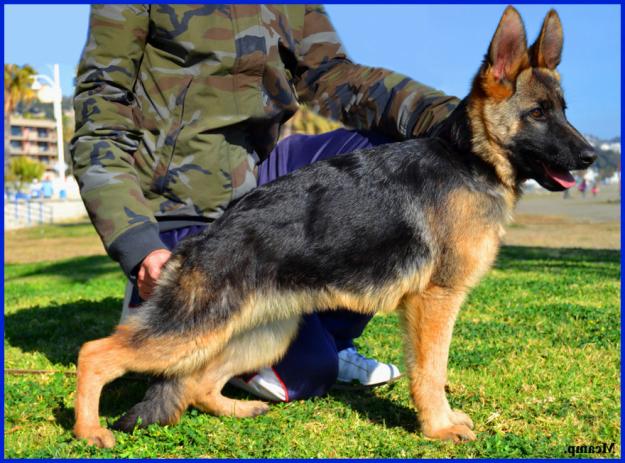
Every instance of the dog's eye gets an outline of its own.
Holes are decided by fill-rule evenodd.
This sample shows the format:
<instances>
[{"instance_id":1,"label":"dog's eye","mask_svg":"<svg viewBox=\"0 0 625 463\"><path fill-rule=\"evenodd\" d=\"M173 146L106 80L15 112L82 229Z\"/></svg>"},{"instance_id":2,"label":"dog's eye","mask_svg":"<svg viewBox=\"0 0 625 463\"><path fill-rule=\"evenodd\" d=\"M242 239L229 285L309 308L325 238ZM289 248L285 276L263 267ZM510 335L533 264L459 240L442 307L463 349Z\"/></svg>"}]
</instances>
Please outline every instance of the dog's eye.
<instances>
[{"instance_id":1,"label":"dog's eye","mask_svg":"<svg viewBox=\"0 0 625 463\"><path fill-rule=\"evenodd\" d=\"M544 116L545 115L543 109L538 107L533 109L529 112L530 116L536 119L542 119Z\"/></svg>"}]
</instances>

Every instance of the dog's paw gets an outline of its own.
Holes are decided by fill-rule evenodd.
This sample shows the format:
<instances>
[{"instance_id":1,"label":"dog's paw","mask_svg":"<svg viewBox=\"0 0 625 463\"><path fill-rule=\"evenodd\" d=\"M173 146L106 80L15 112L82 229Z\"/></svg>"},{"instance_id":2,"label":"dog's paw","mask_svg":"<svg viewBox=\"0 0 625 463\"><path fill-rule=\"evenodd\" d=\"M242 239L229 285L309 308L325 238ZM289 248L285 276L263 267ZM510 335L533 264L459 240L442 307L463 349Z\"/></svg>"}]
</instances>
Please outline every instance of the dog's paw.
<instances>
[{"instance_id":1,"label":"dog's paw","mask_svg":"<svg viewBox=\"0 0 625 463\"><path fill-rule=\"evenodd\" d=\"M453 424L458 425L465 425L470 429L474 429L474 424L472 420L468 415L461 411L457 410L453 410L450 414L450 419Z\"/></svg>"},{"instance_id":2,"label":"dog's paw","mask_svg":"<svg viewBox=\"0 0 625 463\"><path fill-rule=\"evenodd\" d=\"M132 433L136 427L141 428L147 428L150 424L157 423L163 425L168 424L172 424L177 421L176 414L176 410L165 406L166 404L159 403L152 401L145 401L139 403L134 406L110 426L111 429L128 433Z\"/></svg>"},{"instance_id":3,"label":"dog's paw","mask_svg":"<svg viewBox=\"0 0 625 463\"><path fill-rule=\"evenodd\" d=\"M140 420L138 415L136 415L130 412L127 412L111 425L109 427L114 430L123 432L128 433L132 433L136 427L143 427L147 426L142 419Z\"/></svg>"},{"instance_id":4,"label":"dog's paw","mask_svg":"<svg viewBox=\"0 0 625 463\"><path fill-rule=\"evenodd\" d=\"M113 434L110 430L100 427L92 428L81 429L77 428L73 431L77 438L82 439L86 439L89 445L94 445L100 448L110 448L114 447L115 443L115 438Z\"/></svg>"},{"instance_id":5,"label":"dog's paw","mask_svg":"<svg viewBox=\"0 0 625 463\"><path fill-rule=\"evenodd\" d=\"M264 414L268 412L270 407L267 403L260 401L236 401L236 403L233 411L233 415L240 418L251 417L255 417Z\"/></svg>"},{"instance_id":6,"label":"dog's paw","mask_svg":"<svg viewBox=\"0 0 625 463\"><path fill-rule=\"evenodd\" d=\"M424 431L425 436L431 439L444 440L450 440L457 443L476 440L476 436L467 425L461 424L454 424L454 425L441 429Z\"/></svg>"}]
</instances>

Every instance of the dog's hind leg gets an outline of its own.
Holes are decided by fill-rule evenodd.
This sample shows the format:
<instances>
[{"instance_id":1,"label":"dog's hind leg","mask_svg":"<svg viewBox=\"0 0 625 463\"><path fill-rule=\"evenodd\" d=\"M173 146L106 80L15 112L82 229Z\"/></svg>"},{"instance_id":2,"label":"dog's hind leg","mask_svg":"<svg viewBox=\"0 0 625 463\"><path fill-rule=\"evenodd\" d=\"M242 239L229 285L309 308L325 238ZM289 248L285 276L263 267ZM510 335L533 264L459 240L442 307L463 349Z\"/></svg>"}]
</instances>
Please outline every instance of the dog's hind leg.
<instances>
[{"instance_id":1,"label":"dog's hind leg","mask_svg":"<svg viewBox=\"0 0 625 463\"><path fill-rule=\"evenodd\" d=\"M182 414L189 405L188 397L185 396L185 383L184 378L176 377L160 377L153 380L149 386L142 401L136 404L117 420L111 427L112 429L125 432L132 432L137 425L141 428L145 428L151 424L156 423L163 425L171 425L178 422Z\"/></svg>"},{"instance_id":2,"label":"dog's hind leg","mask_svg":"<svg viewBox=\"0 0 625 463\"><path fill-rule=\"evenodd\" d=\"M407 297L404 301L403 314L407 332L406 349L406 361L411 383L411 393L419 415L422 431L426 437L457 442L464 440L474 440L476 435L470 430L474 427L471 419L464 413L452 410L447 400L444 389L446 381L448 357L454 323L461 304L464 299L465 291L433 286L421 293Z\"/></svg>"},{"instance_id":3,"label":"dog's hind leg","mask_svg":"<svg viewBox=\"0 0 625 463\"><path fill-rule=\"evenodd\" d=\"M260 415L269 409L263 401L237 401L220 396L220 392L227 380L219 366L215 371L216 362L211 362L209 366L198 372L182 377L162 377L155 380L149 387L142 401L136 404L113 424L112 429L125 432L132 432L136 426L143 428L155 423L162 425L170 425L178 422L182 414L190 405L194 405L202 411L217 415L237 416L242 417Z\"/></svg>"},{"instance_id":4,"label":"dog's hind leg","mask_svg":"<svg viewBox=\"0 0 625 463\"><path fill-rule=\"evenodd\" d=\"M261 401L244 401L231 399L222 395L221 391L228 380L234 376L267 367L273 364L283 356L297 332L300 317L296 316L286 320L276 321L242 332L230 339L223 351L208 364L199 380L194 385L195 392L192 404L201 410L220 416L250 417L259 415L268 411L268 405Z\"/></svg>"},{"instance_id":5,"label":"dog's hind leg","mask_svg":"<svg viewBox=\"0 0 625 463\"><path fill-rule=\"evenodd\" d=\"M116 429L130 433L140 420L140 427L145 427L153 423L166 424L176 423L184 410L191 404L205 412L221 416L249 417L261 414L268 410L267 404L261 401L247 401L230 399L222 395L221 391L226 383L231 377L274 364L283 355L297 332L299 316L286 320L276 321L242 332L230 339L223 350L206 364L202 369L191 374L174 378L160 378L148 388L143 400L134 406L112 426Z\"/></svg>"},{"instance_id":6,"label":"dog's hind leg","mask_svg":"<svg viewBox=\"0 0 625 463\"><path fill-rule=\"evenodd\" d=\"M207 360L216 355L227 342L230 335L227 329L211 333L203 339L204 345L198 345L196 338L180 336L136 338L136 329L131 324L118 326L115 333L109 337L85 343L80 350L77 367L77 385L75 411L76 421L74 432L76 436L100 447L111 447L115 444L113 434L100 426L98 409L101 392L104 385L130 371L173 376L189 376L205 365ZM187 401L180 412L188 405Z\"/></svg>"}]
</instances>

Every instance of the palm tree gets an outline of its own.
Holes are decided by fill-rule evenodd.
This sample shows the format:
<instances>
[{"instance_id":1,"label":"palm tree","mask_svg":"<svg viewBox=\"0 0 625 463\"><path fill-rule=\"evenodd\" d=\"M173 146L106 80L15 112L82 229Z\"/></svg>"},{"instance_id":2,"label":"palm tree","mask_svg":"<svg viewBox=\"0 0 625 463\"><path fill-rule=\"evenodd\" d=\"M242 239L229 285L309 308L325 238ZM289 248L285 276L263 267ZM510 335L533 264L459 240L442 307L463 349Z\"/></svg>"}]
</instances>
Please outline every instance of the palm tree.
<instances>
[{"instance_id":1,"label":"palm tree","mask_svg":"<svg viewBox=\"0 0 625 463\"><path fill-rule=\"evenodd\" d=\"M29 65L20 66L13 64L4 64L4 125L5 129L4 134L5 143L4 158L4 170L6 175L8 166L10 143L9 144L10 126L9 117L19 102L29 102L35 99L36 94L32 89L33 77L37 72Z\"/></svg>"}]
</instances>

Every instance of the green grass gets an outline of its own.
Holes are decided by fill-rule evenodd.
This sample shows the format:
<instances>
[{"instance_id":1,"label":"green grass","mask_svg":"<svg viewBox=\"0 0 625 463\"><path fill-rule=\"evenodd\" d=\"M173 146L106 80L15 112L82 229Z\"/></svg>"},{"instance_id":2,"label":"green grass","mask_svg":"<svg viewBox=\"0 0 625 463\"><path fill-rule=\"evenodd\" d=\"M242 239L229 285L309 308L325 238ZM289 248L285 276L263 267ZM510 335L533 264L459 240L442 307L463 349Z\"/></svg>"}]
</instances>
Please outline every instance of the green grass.
<instances>
[{"instance_id":1,"label":"green grass","mask_svg":"<svg viewBox=\"0 0 625 463\"><path fill-rule=\"evenodd\" d=\"M393 385L367 391L334 390L324 398L274 405L267 415L253 419L219 418L188 410L178 425L166 427L153 426L130 435L116 433L117 445L113 450L94 449L72 438L74 377L57 373L49 375L5 375L5 457L65 457L223 457L227 458L334 457L432 458L515 457L566 457L567 446L616 442L615 458L620 455L620 256L618 251L503 247L496 267L472 293L460 314L451 349L449 376L449 403L473 416L479 440L461 445L426 440L419 432L405 377ZM83 342L109 334L119 316L124 283L122 275L107 257L72 258L66 261L5 266L5 368L74 371L77 351ZM401 334L396 315L374 318L358 343L362 353L402 364ZM103 419L112 421L143 396L147 381L125 378L105 387L101 408ZM227 394L246 398L242 392L227 388Z\"/></svg>"},{"instance_id":2,"label":"green grass","mask_svg":"<svg viewBox=\"0 0 625 463\"><path fill-rule=\"evenodd\" d=\"M62 238L66 239L70 238L90 236L94 236L94 229L92 224L88 221L81 222L71 222L55 224L46 224L34 227L24 228L10 232L10 233L19 234L20 238L26 239L49 238Z\"/></svg>"}]
</instances>

